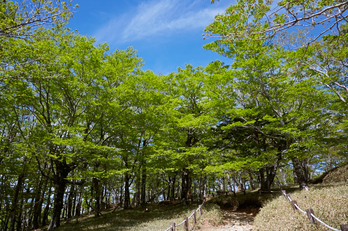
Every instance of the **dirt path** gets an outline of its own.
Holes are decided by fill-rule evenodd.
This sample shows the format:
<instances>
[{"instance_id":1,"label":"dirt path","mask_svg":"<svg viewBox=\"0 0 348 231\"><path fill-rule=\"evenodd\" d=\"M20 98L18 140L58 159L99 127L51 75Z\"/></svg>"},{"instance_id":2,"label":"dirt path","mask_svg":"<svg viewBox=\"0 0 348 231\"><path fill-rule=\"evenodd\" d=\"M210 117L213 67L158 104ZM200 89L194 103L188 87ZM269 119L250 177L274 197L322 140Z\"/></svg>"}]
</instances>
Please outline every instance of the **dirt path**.
<instances>
[{"instance_id":1,"label":"dirt path","mask_svg":"<svg viewBox=\"0 0 348 231\"><path fill-rule=\"evenodd\" d=\"M223 230L244 231L249 231L254 229L253 223L256 215L258 211L258 209L254 208L249 208L247 209L242 209L237 211L227 210L222 210L224 218L224 224L219 226L211 226L208 222L204 222L204 225L200 226L200 230L208 231L213 230Z\"/></svg>"}]
</instances>

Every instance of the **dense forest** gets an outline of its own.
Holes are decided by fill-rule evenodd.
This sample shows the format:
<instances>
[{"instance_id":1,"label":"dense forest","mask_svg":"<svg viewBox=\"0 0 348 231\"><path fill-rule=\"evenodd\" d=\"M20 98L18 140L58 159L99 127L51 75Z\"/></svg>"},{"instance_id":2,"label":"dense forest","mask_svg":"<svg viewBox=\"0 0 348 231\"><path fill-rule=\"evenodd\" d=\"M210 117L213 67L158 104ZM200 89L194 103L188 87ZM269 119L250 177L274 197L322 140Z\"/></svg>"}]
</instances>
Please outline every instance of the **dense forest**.
<instances>
[{"instance_id":1,"label":"dense forest","mask_svg":"<svg viewBox=\"0 0 348 231\"><path fill-rule=\"evenodd\" d=\"M133 48L110 51L107 44L96 44L94 38L81 35L65 27L75 8L68 1L33 0L21 3L4 0L0 4L0 230L29 230L46 224L52 230L60 226L61 217L67 219L91 211L98 217L102 209L117 206L125 209L151 202L178 199L185 205L190 200L202 200L206 194L230 191L260 188L261 192L270 190L273 184L297 184L302 188L322 173L347 162L348 142L348 46L347 1L308 0L298 1L239 0L207 26L203 37L207 42L204 48L231 58L231 66L215 60L205 67L194 67L189 64L165 76L142 70L143 61Z\"/></svg>"}]
</instances>

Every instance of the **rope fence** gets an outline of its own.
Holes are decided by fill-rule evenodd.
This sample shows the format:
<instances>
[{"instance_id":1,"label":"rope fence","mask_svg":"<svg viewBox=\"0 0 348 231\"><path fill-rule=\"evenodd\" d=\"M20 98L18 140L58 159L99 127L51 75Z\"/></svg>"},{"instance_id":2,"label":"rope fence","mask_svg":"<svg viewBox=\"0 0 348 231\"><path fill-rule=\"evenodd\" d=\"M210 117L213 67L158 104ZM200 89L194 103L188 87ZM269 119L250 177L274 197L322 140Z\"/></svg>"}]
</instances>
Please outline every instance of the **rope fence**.
<instances>
[{"instance_id":1,"label":"rope fence","mask_svg":"<svg viewBox=\"0 0 348 231\"><path fill-rule=\"evenodd\" d=\"M288 195L285 190L281 190L282 195L290 202L295 213L296 209L297 210L301 212L307 216L311 224L315 224L316 222L317 221L326 227L332 230L337 231L348 231L348 224L340 225L340 229L333 228L322 221L314 215L314 212L312 208L306 209L305 211L301 209L298 205L296 200L292 200L289 193Z\"/></svg>"},{"instance_id":2,"label":"rope fence","mask_svg":"<svg viewBox=\"0 0 348 231\"><path fill-rule=\"evenodd\" d=\"M193 224L191 228L191 230L193 230L197 221L197 213L198 211L200 217L202 214L202 208L205 203L205 197L203 201L203 202L197 209L192 211L191 215L188 217L184 217L184 219L181 223L177 224L174 223L176 222L171 222L170 225L171 226L164 231L175 231L175 228L180 226L183 225L184 225L184 229L187 231L189 230L189 219L193 218Z\"/></svg>"}]
</instances>

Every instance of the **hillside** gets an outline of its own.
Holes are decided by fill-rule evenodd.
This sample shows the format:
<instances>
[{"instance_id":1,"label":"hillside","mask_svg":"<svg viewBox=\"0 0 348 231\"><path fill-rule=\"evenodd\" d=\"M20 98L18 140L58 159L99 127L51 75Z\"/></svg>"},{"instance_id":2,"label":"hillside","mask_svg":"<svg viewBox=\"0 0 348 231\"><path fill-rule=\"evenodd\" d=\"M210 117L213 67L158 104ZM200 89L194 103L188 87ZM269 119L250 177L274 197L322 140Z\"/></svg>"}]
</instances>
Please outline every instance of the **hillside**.
<instances>
[{"instance_id":1,"label":"hillside","mask_svg":"<svg viewBox=\"0 0 348 231\"><path fill-rule=\"evenodd\" d=\"M187 206L183 206L178 202L172 203L150 203L145 207L138 207L126 210L120 209L112 213L112 210L107 210L102 212L102 216L95 218L93 214L86 214L80 217L64 221L58 231L77 230L111 230L139 230L143 229L154 230L166 230L172 222L179 224L183 221L185 216L188 217L192 214L192 211L198 208L199 204L195 203ZM223 195L212 197L208 197L206 202L203 207L203 216L197 215L197 220L196 229L212 230L232 228L236 230L249 230L253 228L253 221L261 205L272 198L277 195L266 194L261 196L254 190L245 195L242 193L237 193L237 197L230 195ZM192 217L189 221L189 227L192 227Z\"/></svg>"},{"instance_id":2,"label":"hillside","mask_svg":"<svg viewBox=\"0 0 348 231\"><path fill-rule=\"evenodd\" d=\"M223 195L212 197L208 197L206 202L203 207L203 216L197 215L197 220L196 229L209 230L216 230L231 229L240 231L247 230L326 230L319 224L315 225L311 225L307 217L299 212L294 212L289 202L275 189L275 193L259 195L256 190L247 192L248 194L238 193L236 198L232 195ZM170 227L171 222L179 224L183 221L185 216L188 217L192 214L192 211L198 208L199 204L195 203L187 206L183 206L178 203L151 203L144 207L138 207L126 210L120 209L113 213L112 210L103 211L102 216L95 218L93 214L86 214L78 218L74 218L64 222L58 231L73 230L125 230L140 230L144 229L153 230L165 230ZM342 224L347 224L348 210L348 183L332 183L330 184L319 184L311 186L309 191L299 190L297 186L293 187L287 187L286 192L290 194L292 199L297 201L300 208L304 210L308 208L312 208L316 216L333 227L338 228ZM192 218L189 218L189 227L192 227Z\"/></svg>"},{"instance_id":3,"label":"hillside","mask_svg":"<svg viewBox=\"0 0 348 231\"><path fill-rule=\"evenodd\" d=\"M336 168L325 176L323 179L323 183L328 183L343 182L347 182L348 180L348 164L345 165L338 168Z\"/></svg>"},{"instance_id":4,"label":"hillside","mask_svg":"<svg viewBox=\"0 0 348 231\"><path fill-rule=\"evenodd\" d=\"M347 216L348 217L348 183L336 183L334 184L320 184L311 186L309 191L302 190L290 193L292 200L296 200L299 207L303 210L310 208L312 208L316 216L326 224L334 228L339 229L341 224L348 224ZM272 230L276 231L281 230L328 230L321 224L311 225L306 215L297 210L294 212L290 203L283 196L279 195L278 198L271 201L264 206L256 217L254 224L257 230Z\"/></svg>"}]
</instances>

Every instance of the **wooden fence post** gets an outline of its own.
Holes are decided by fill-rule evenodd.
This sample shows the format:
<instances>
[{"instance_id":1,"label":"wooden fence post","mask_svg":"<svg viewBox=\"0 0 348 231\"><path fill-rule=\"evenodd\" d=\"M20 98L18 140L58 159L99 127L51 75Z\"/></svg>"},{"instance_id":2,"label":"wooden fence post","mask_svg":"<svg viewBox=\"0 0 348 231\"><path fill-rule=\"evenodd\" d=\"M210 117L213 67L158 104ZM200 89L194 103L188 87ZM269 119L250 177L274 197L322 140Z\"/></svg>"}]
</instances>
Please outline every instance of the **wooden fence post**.
<instances>
[{"instance_id":1,"label":"wooden fence post","mask_svg":"<svg viewBox=\"0 0 348 231\"><path fill-rule=\"evenodd\" d=\"M315 224L316 222L312 216L310 215L313 214L314 216L314 212L313 209L309 208L310 209L306 209L306 212L311 224Z\"/></svg>"},{"instance_id":2,"label":"wooden fence post","mask_svg":"<svg viewBox=\"0 0 348 231\"><path fill-rule=\"evenodd\" d=\"M196 224L196 210L193 210L193 224Z\"/></svg>"},{"instance_id":3,"label":"wooden fence post","mask_svg":"<svg viewBox=\"0 0 348 231\"><path fill-rule=\"evenodd\" d=\"M297 208L296 207L295 205L297 205L297 201L296 200L292 200L291 203L292 207L294 211L295 212Z\"/></svg>"},{"instance_id":4,"label":"wooden fence post","mask_svg":"<svg viewBox=\"0 0 348 231\"><path fill-rule=\"evenodd\" d=\"M202 207L203 206L199 205L199 214L201 217L202 213Z\"/></svg>"},{"instance_id":5,"label":"wooden fence post","mask_svg":"<svg viewBox=\"0 0 348 231\"><path fill-rule=\"evenodd\" d=\"M343 224L345 225L340 225L341 231L348 231L348 224Z\"/></svg>"},{"instance_id":6,"label":"wooden fence post","mask_svg":"<svg viewBox=\"0 0 348 231\"><path fill-rule=\"evenodd\" d=\"M285 190L281 190L283 196L286 198L286 191Z\"/></svg>"},{"instance_id":7,"label":"wooden fence post","mask_svg":"<svg viewBox=\"0 0 348 231\"><path fill-rule=\"evenodd\" d=\"M188 221L188 217L185 217L184 220L185 220L184 225L184 229L188 231L189 230Z\"/></svg>"},{"instance_id":8,"label":"wooden fence post","mask_svg":"<svg viewBox=\"0 0 348 231\"><path fill-rule=\"evenodd\" d=\"M171 231L175 231L175 222L171 222Z\"/></svg>"}]
</instances>

